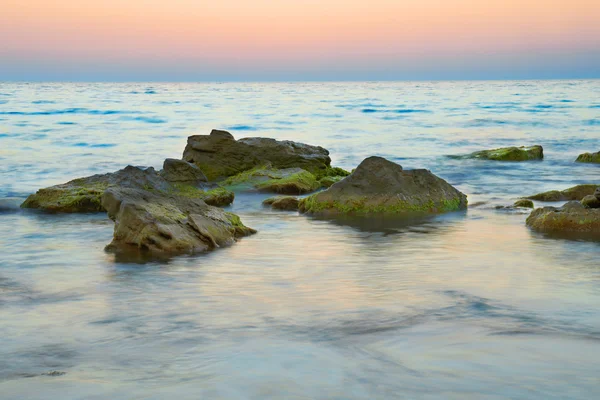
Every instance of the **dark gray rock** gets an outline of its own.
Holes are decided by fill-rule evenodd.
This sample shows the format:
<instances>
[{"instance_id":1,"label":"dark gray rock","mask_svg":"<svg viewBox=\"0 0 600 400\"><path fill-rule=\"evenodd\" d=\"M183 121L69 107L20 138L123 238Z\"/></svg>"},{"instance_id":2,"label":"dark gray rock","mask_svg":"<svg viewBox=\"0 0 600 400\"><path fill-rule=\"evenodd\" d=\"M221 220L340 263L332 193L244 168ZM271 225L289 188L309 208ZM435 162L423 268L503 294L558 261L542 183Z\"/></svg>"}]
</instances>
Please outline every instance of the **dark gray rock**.
<instances>
[{"instance_id":1,"label":"dark gray rock","mask_svg":"<svg viewBox=\"0 0 600 400\"><path fill-rule=\"evenodd\" d=\"M193 185L200 185L209 181L201 170L195 165L182 160L174 159L166 159L163 164L163 169L161 172L161 176L166 180L173 183L181 183Z\"/></svg>"},{"instance_id":2,"label":"dark gray rock","mask_svg":"<svg viewBox=\"0 0 600 400\"><path fill-rule=\"evenodd\" d=\"M594 209L599 208L600 208L600 199L593 195L589 195L585 197L581 200L581 204L586 208Z\"/></svg>"}]
</instances>

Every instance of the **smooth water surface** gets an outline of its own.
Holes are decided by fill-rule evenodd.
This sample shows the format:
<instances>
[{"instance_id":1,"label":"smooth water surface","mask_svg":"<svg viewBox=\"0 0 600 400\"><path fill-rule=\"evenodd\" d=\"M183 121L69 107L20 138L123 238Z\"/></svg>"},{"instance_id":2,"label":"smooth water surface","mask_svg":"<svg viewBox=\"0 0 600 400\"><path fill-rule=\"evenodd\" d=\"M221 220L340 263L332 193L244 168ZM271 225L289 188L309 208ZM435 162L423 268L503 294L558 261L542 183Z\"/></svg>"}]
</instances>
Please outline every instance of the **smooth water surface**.
<instances>
[{"instance_id":1,"label":"smooth water surface","mask_svg":"<svg viewBox=\"0 0 600 400\"><path fill-rule=\"evenodd\" d=\"M0 399L9 399L472 399L600 399L600 243L552 239L529 231L525 225L526 211L497 211L495 205L510 205L519 196L586 183L600 183L600 166L572 163L579 153L600 150L600 81L513 82L202 84L0 84L0 197L22 198L40 188L96 173L111 172L128 164L160 167L165 157L180 157L189 134L207 134L213 128L229 129L236 137L263 136L300 141L329 148L334 164L351 170L367 155L381 155L410 168L428 168L467 194L471 204L484 203L463 213L446 214L417 224L380 229L308 218L297 213L269 211L260 205L263 195L238 195L231 209L259 233L228 248L208 254L143 265L118 263L102 249L111 240L113 224L103 215L50 215L20 212L0 214ZM501 146L543 144L546 158L542 162L508 163L450 159L445 156Z\"/></svg>"}]
</instances>

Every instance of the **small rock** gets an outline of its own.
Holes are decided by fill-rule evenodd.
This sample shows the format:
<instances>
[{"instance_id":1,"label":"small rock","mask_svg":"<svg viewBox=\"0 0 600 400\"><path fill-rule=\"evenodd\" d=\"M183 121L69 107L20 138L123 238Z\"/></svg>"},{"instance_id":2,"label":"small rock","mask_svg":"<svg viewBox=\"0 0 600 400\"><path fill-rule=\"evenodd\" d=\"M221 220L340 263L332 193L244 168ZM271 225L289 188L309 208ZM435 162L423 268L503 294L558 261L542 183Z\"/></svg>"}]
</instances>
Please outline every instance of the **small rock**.
<instances>
[{"instance_id":1,"label":"small rock","mask_svg":"<svg viewBox=\"0 0 600 400\"><path fill-rule=\"evenodd\" d=\"M556 190L540 193L525 198L538 201L552 202L557 201L562 201L579 200L588 195L594 194L594 193L598 186L597 184L582 184L560 191Z\"/></svg>"},{"instance_id":2,"label":"small rock","mask_svg":"<svg viewBox=\"0 0 600 400\"><path fill-rule=\"evenodd\" d=\"M539 145L535 145L530 147L520 146L522 147L509 147L478 151L467 155L451 156L451 158L464 159L478 159L500 161L518 161L539 160L543 159L543 148Z\"/></svg>"},{"instance_id":3,"label":"small rock","mask_svg":"<svg viewBox=\"0 0 600 400\"><path fill-rule=\"evenodd\" d=\"M599 152L593 153L585 153L581 154L577 157L576 162L587 163L600 163L600 150Z\"/></svg>"},{"instance_id":4,"label":"small rock","mask_svg":"<svg viewBox=\"0 0 600 400\"><path fill-rule=\"evenodd\" d=\"M532 201L528 199L519 199L512 205L515 207L530 208L534 208L534 205Z\"/></svg>"},{"instance_id":5,"label":"small rock","mask_svg":"<svg viewBox=\"0 0 600 400\"><path fill-rule=\"evenodd\" d=\"M291 196L278 196L276 197L269 198L263 201L263 205L267 205L274 209L280 210L291 211L297 211L299 207L299 199L295 197Z\"/></svg>"},{"instance_id":6,"label":"small rock","mask_svg":"<svg viewBox=\"0 0 600 400\"><path fill-rule=\"evenodd\" d=\"M172 159L166 159L163 164L163 169L160 174L168 181L171 182L183 183L193 185L199 185L208 181L203 172L195 165L182 160Z\"/></svg>"},{"instance_id":7,"label":"small rock","mask_svg":"<svg viewBox=\"0 0 600 400\"><path fill-rule=\"evenodd\" d=\"M600 199L593 195L587 195L589 196L585 196L581 201L581 204L586 208L593 209L600 208Z\"/></svg>"},{"instance_id":8,"label":"small rock","mask_svg":"<svg viewBox=\"0 0 600 400\"><path fill-rule=\"evenodd\" d=\"M54 377L58 376L62 376L66 374L66 372L53 370L54 371L50 371L43 374L42 375L50 376Z\"/></svg>"}]
</instances>

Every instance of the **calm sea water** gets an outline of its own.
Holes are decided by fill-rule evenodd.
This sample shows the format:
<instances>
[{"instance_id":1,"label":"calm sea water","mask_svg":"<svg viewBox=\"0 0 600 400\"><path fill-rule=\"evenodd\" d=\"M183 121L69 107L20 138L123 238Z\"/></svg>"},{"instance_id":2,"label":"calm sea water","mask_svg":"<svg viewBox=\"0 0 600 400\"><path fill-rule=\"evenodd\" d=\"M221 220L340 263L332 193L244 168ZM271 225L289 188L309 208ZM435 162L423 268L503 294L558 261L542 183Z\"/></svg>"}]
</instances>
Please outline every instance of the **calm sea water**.
<instances>
[{"instance_id":1,"label":"calm sea water","mask_svg":"<svg viewBox=\"0 0 600 400\"><path fill-rule=\"evenodd\" d=\"M410 168L428 168L467 194L471 203L488 202L465 213L445 215L418 225L379 230L312 219L294 213L267 211L260 206L263 195L239 195L231 209L260 232L229 248L205 255L175 258L171 262L140 265L118 263L102 249L111 240L113 225L104 215L48 215L28 213L0 214L0 398L5 399L448 399L588 399L600 397L600 243L550 239L525 228L526 212L494 211L494 205L509 205L519 196L586 183L600 183L600 166L572 163L579 152L600 150L600 81L515 82L204 84L0 84L0 197L24 197L36 189L90 174L114 171L128 164L160 167L165 157L180 157L189 134L206 134L213 128L229 129L236 137L264 136L322 145L330 150L335 165L351 169L368 155L381 155ZM543 162L501 163L449 159L444 156L500 146L543 144L546 158ZM66 372L61 376L41 375L52 371Z\"/></svg>"}]
</instances>

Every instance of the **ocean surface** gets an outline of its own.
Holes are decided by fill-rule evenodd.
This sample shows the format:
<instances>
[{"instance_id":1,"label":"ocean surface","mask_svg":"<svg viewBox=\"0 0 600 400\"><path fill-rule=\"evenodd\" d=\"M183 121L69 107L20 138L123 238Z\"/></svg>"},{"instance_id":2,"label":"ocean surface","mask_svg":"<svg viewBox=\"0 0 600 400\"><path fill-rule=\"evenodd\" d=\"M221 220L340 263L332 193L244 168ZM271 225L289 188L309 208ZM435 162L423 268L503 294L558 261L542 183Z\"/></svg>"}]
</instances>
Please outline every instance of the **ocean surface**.
<instances>
[{"instance_id":1,"label":"ocean surface","mask_svg":"<svg viewBox=\"0 0 600 400\"><path fill-rule=\"evenodd\" d=\"M276 212L261 208L262 195L239 194L231 209L260 233L211 254L175 258L166 263L123 264L102 250L112 239L113 223L103 215L50 215L28 212L0 214L0 399L20 399L587 399L600 398L600 242L548 238L525 227L526 211L495 210L496 205L511 205L519 196L586 183L600 183L600 166L572 163L579 153L600 150L600 81L576 81L365 83L181 84L122 84L0 83L0 198L23 198L37 189L87 175L116 171L128 164L160 168L165 157L181 157L188 135L209 133L212 128L226 129L237 137L263 136L321 145L330 150L334 165L352 169L367 156L379 154L407 168L427 168L469 195L470 210L437 217L420 224L382 229L313 219L291 212ZM506 163L451 159L446 156L502 146L542 144L546 156L543 162Z\"/></svg>"}]
</instances>

